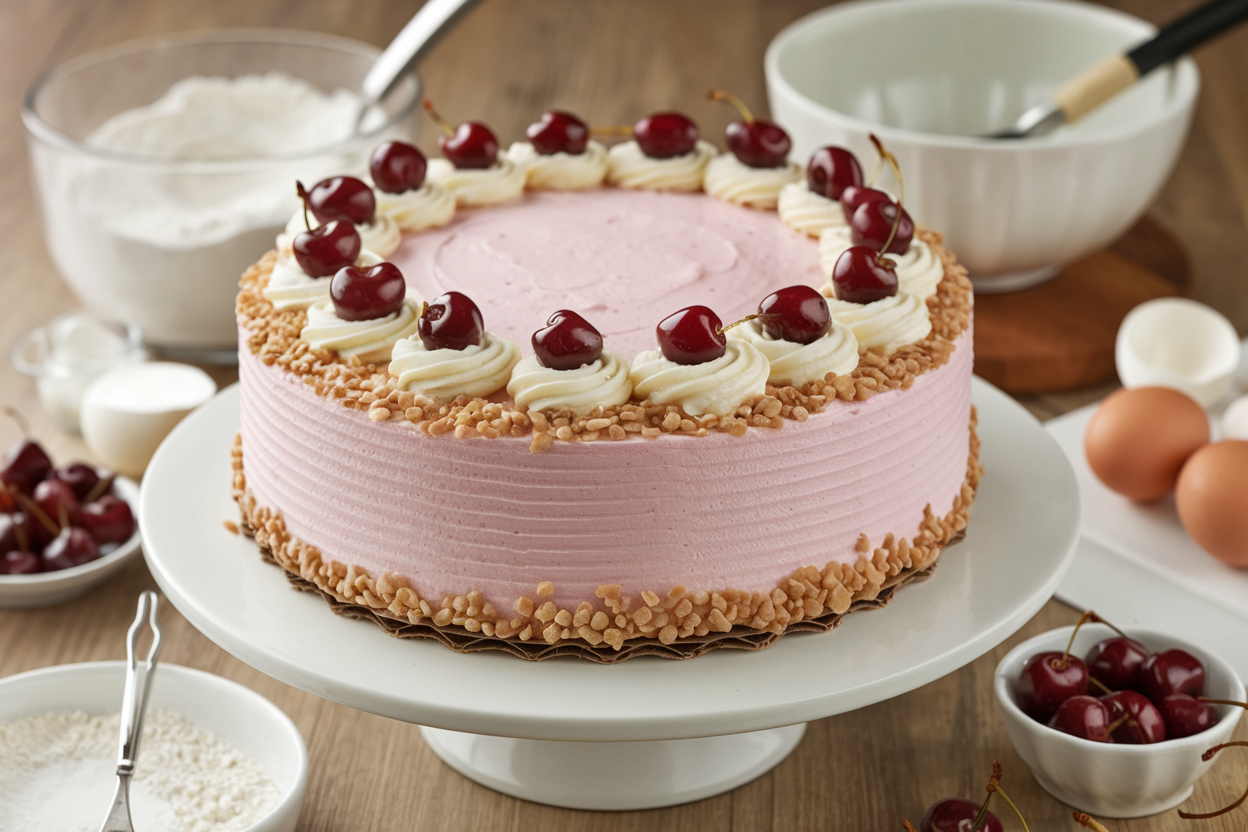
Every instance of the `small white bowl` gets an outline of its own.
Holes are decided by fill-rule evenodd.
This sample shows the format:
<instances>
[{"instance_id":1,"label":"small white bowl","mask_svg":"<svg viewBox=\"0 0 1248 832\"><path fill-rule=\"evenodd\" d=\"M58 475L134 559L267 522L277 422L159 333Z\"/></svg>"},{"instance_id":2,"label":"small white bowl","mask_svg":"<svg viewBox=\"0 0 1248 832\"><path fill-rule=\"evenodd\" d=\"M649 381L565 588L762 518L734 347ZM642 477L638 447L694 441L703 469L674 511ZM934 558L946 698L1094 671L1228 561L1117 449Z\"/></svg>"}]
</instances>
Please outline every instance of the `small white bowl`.
<instances>
[{"instance_id":1,"label":"small white bowl","mask_svg":"<svg viewBox=\"0 0 1248 832\"><path fill-rule=\"evenodd\" d=\"M765 72L772 116L793 138L793 159L803 164L815 148L827 144L849 147L869 172L877 159L867 136L875 132L898 158L904 178L906 204L915 219L943 233L981 291L1020 288L1054 276L1060 267L1106 246L1126 231L1155 199L1182 147L1199 88L1198 72L1190 57L1159 71L1077 123L1048 137L1007 141L976 138L980 134L1007 126L1031 106L1044 102L1058 86L1092 64L1149 38L1156 29L1142 20L1091 4L1045 0L891 0L845 3L807 15L778 34L765 53Z\"/></svg>"},{"instance_id":2,"label":"small white bowl","mask_svg":"<svg viewBox=\"0 0 1248 832\"><path fill-rule=\"evenodd\" d=\"M1240 360L1241 344L1233 324L1224 316L1210 307L1193 300L1182 298L1158 298L1138 305L1125 317L1117 332L1115 348L1115 360L1119 378L1125 387L1164 386L1181 390L1207 409L1217 403L1231 387Z\"/></svg>"},{"instance_id":3,"label":"small white bowl","mask_svg":"<svg viewBox=\"0 0 1248 832\"><path fill-rule=\"evenodd\" d=\"M129 504L136 521L136 528L131 538L108 554L82 565L62 570L26 575L0 575L0 609L27 609L54 605L80 597L108 579L128 563L140 550L140 533L137 527L139 487L134 481L118 476L113 485L117 496Z\"/></svg>"},{"instance_id":4,"label":"small white bowl","mask_svg":"<svg viewBox=\"0 0 1248 832\"><path fill-rule=\"evenodd\" d=\"M1200 734L1150 745L1124 745L1095 743L1054 730L1024 714L1018 703L1014 687L1028 658L1038 653L1064 650L1074 627L1066 627L1044 633L1017 646L996 666L995 685L998 703L1014 748L1031 769L1038 784L1062 803L1093 815L1115 818L1141 817L1166 811L1185 801L1192 792L1194 784L1214 763L1201 761L1202 752L1231 738L1243 709L1218 705L1219 722ZM1201 660L1206 670L1205 696L1244 702L1244 684L1229 663L1199 647L1165 633L1133 629L1127 634L1155 652L1179 647ZM1103 625L1085 625L1077 635L1072 653L1082 658L1093 644L1115 634Z\"/></svg>"},{"instance_id":5,"label":"small white bowl","mask_svg":"<svg viewBox=\"0 0 1248 832\"><path fill-rule=\"evenodd\" d=\"M307 748L297 727L283 711L258 693L224 678L183 666L161 664L155 673L149 707L174 711L199 727L213 732L254 760L273 779L282 796L276 808L245 832L294 832L306 789L308 766ZM61 665L27 672L0 679L0 723L48 712L81 711L91 715L111 714L120 711L125 675L125 662L116 661Z\"/></svg>"}]
</instances>

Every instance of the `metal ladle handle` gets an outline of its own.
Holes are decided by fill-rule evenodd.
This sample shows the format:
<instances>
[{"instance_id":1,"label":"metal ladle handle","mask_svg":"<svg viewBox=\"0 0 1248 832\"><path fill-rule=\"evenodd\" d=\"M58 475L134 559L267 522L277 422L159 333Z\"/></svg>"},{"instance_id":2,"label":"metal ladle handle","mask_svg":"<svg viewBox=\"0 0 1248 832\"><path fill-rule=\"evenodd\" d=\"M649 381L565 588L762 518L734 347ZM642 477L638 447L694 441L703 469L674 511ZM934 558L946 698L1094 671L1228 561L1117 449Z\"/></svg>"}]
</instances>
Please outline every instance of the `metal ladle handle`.
<instances>
[{"instance_id":1,"label":"metal ladle handle","mask_svg":"<svg viewBox=\"0 0 1248 832\"><path fill-rule=\"evenodd\" d=\"M381 54L362 82L361 87L365 110L383 100L399 82L450 27L480 0L429 0L419 10Z\"/></svg>"}]
</instances>

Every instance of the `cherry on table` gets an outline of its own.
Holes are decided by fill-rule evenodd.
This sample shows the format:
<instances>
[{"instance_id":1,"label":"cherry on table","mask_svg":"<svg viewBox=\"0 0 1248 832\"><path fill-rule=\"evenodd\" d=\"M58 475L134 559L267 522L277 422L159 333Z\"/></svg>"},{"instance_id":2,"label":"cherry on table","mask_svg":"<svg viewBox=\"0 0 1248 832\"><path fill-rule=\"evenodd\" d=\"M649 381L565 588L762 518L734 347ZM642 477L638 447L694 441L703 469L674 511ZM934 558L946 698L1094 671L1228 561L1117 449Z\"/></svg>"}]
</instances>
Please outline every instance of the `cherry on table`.
<instances>
[{"instance_id":1,"label":"cherry on table","mask_svg":"<svg viewBox=\"0 0 1248 832\"><path fill-rule=\"evenodd\" d=\"M841 200L845 188L853 186L862 186L864 180L861 168L854 154L847 149L835 146L824 146L813 152L806 168L806 180L808 189L812 192L833 200Z\"/></svg>"},{"instance_id":2,"label":"cherry on table","mask_svg":"<svg viewBox=\"0 0 1248 832\"><path fill-rule=\"evenodd\" d=\"M440 296L427 305L418 321L418 335L427 350L447 349L458 350L481 345L484 334L483 318L478 307L468 296L456 291L451 291Z\"/></svg>"},{"instance_id":3,"label":"cherry on table","mask_svg":"<svg viewBox=\"0 0 1248 832\"><path fill-rule=\"evenodd\" d=\"M333 220L314 229L300 232L295 235L292 245L294 257L305 273L314 278L331 276L341 269L353 264L359 256L362 245L360 236L351 222L340 220Z\"/></svg>"},{"instance_id":4,"label":"cherry on table","mask_svg":"<svg viewBox=\"0 0 1248 832\"><path fill-rule=\"evenodd\" d=\"M912 241L915 229L913 221L907 212L890 199L882 200L870 199L856 208L850 221L851 239L854 245L870 247L878 251L883 250L895 254L905 254ZM892 232L896 224L896 233Z\"/></svg>"},{"instance_id":5,"label":"cherry on table","mask_svg":"<svg viewBox=\"0 0 1248 832\"><path fill-rule=\"evenodd\" d=\"M1088 668L1089 675L1113 691L1120 690L1139 690L1141 668L1150 654L1149 649L1137 641L1124 636L1119 636L1103 640L1094 645L1085 656L1084 661Z\"/></svg>"},{"instance_id":6,"label":"cherry on table","mask_svg":"<svg viewBox=\"0 0 1248 832\"><path fill-rule=\"evenodd\" d=\"M793 285L779 290L769 295L760 303L757 313L761 328L770 338L802 344L809 344L826 335L830 328L831 318L826 300L817 290L805 285Z\"/></svg>"},{"instance_id":7,"label":"cherry on table","mask_svg":"<svg viewBox=\"0 0 1248 832\"><path fill-rule=\"evenodd\" d=\"M995 814L990 811L985 812L978 826L971 827L981 811L981 804L964 798L950 797L935 802L927 809L919 824L919 832L1004 832L1003 824Z\"/></svg>"},{"instance_id":8,"label":"cherry on table","mask_svg":"<svg viewBox=\"0 0 1248 832\"><path fill-rule=\"evenodd\" d=\"M89 532L98 544L123 543L130 539L135 529L135 522L131 508L125 501L112 495L105 495L97 500L84 505L80 513L82 526Z\"/></svg>"},{"instance_id":9,"label":"cherry on table","mask_svg":"<svg viewBox=\"0 0 1248 832\"><path fill-rule=\"evenodd\" d=\"M1111 733L1115 743L1140 745L1157 743L1166 740L1166 727L1161 713L1149 699L1137 691L1121 690L1099 697L1109 709L1111 719L1116 725Z\"/></svg>"},{"instance_id":10,"label":"cherry on table","mask_svg":"<svg viewBox=\"0 0 1248 832\"><path fill-rule=\"evenodd\" d=\"M438 138L439 145L445 157L458 169L486 169L492 167L496 162L499 149L499 144L495 135L487 126L479 122L464 122L454 128L437 113L430 100L426 99L423 107L429 115L443 130L445 135Z\"/></svg>"},{"instance_id":11,"label":"cherry on table","mask_svg":"<svg viewBox=\"0 0 1248 832\"><path fill-rule=\"evenodd\" d=\"M561 152L573 155L579 155L585 152L589 138L589 129L585 122L576 116L565 111L546 111L541 117L539 121L532 124L526 129L526 136L540 155L551 155Z\"/></svg>"},{"instance_id":12,"label":"cherry on table","mask_svg":"<svg viewBox=\"0 0 1248 832\"><path fill-rule=\"evenodd\" d=\"M383 318L401 309L406 295L406 283L400 270L390 262L382 262L368 267L348 266L339 270L332 279L330 286L330 297L338 317L345 321L359 321Z\"/></svg>"},{"instance_id":13,"label":"cherry on table","mask_svg":"<svg viewBox=\"0 0 1248 832\"><path fill-rule=\"evenodd\" d=\"M786 131L772 122L755 118L750 110L739 97L720 90L713 90L708 93L708 99L730 103L741 115L743 120L730 122L725 131L725 139L729 149L741 163L754 168L776 168L785 166L792 143Z\"/></svg>"},{"instance_id":14,"label":"cherry on table","mask_svg":"<svg viewBox=\"0 0 1248 832\"><path fill-rule=\"evenodd\" d=\"M0 470L0 484L25 494L30 494L38 483L43 481L52 471L53 464L49 456L38 442L28 439L21 439L12 444L7 452Z\"/></svg>"},{"instance_id":15,"label":"cherry on table","mask_svg":"<svg viewBox=\"0 0 1248 832\"><path fill-rule=\"evenodd\" d=\"M726 338L723 332L722 321L714 312L705 306L695 305L680 310L662 320L656 327L656 336L662 353L667 360L683 365L701 364L722 357L726 351Z\"/></svg>"},{"instance_id":16,"label":"cherry on table","mask_svg":"<svg viewBox=\"0 0 1248 832\"><path fill-rule=\"evenodd\" d=\"M69 525L79 525L80 502L72 487L54 476L39 483L34 489L33 498L34 502L52 522L62 527Z\"/></svg>"},{"instance_id":17,"label":"cherry on table","mask_svg":"<svg viewBox=\"0 0 1248 832\"><path fill-rule=\"evenodd\" d=\"M1089 741L1107 743L1111 741L1110 727L1112 722L1110 709L1108 705L1095 697L1085 694L1079 694L1064 700L1047 723L1048 727Z\"/></svg>"},{"instance_id":18,"label":"cherry on table","mask_svg":"<svg viewBox=\"0 0 1248 832\"><path fill-rule=\"evenodd\" d=\"M297 182L297 193L322 225L335 220L341 220L357 225L369 224L374 220L376 199L372 189L360 179L347 176L337 176L320 181L308 192L301 183Z\"/></svg>"},{"instance_id":19,"label":"cherry on table","mask_svg":"<svg viewBox=\"0 0 1248 832\"><path fill-rule=\"evenodd\" d=\"M1210 704L1183 693L1175 693L1163 697L1158 707L1166 726L1167 736L1174 739L1190 736L1200 733L1217 723L1219 719L1216 709Z\"/></svg>"},{"instance_id":20,"label":"cherry on table","mask_svg":"<svg viewBox=\"0 0 1248 832\"><path fill-rule=\"evenodd\" d=\"M696 124L684 114L677 112L659 112L645 117L637 122L632 128L634 137L645 156L652 158L663 159L686 155L694 150L699 136Z\"/></svg>"},{"instance_id":21,"label":"cherry on table","mask_svg":"<svg viewBox=\"0 0 1248 832\"><path fill-rule=\"evenodd\" d=\"M37 554L32 552L16 550L6 551L0 559L0 575L21 575L38 573L42 571L42 558Z\"/></svg>"},{"instance_id":22,"label":"cherry on table","mask_svg":"<svg viewBox=\"0 0 1248 832\"><path fill-rule=\"evenodd\" d=\"M600 332L576 312L569 310L559 310L550 316L545 327L533 333L531 341L538 362L545 367L558 370L572 370L592 363L600 358L603 348L603 340Z\"/></svg>"},{"instance_id":23,"label":"cherry on table","mask_svg":"<svg viewBox=\"0 0 1248 832\"><path fill-rule=\"evenodd\" d=\"M79 461L55 470L53 476L70 487L79 501L85 500L100 481L99 471L92 466Z\"/></svg>"},{"instance_id":24,"label":"cherry on table","mask_svg":"<svg viewBox=\"0 0 1248 832\"><path fill-rule=\"evenodd\" d=\"M400 141L387 141L376 148L370 158L370 172L374 185L384 193L399 194L418 189L423 185L426 176L427 166L426 157L416 146Z\"/></svg>"},{"instance_id":25,"label":"cherry on table","mask_svg":"<svg viewBox=\"0 0 1248 832\"><path fill-rule=\"evenodd\" d=\"M831 280L837 299L853 303L865 304L897 295L899 281L896 272L896 265L891 259L881 256L879 252L864 246L852 246L840 254L834 268Z\"/></svg>"},{"instance_id":26,"label":"cherry on table","mask_svg":"<svg viewBox=\"0 0 1248 832\"><path fill-rule=\"evenodd\" d=\"M1165 696L1175 693L1184 693L1194 696L1202 695L1205 678L1205 671L1201 662L1189 653L1180 649L1171 649L1148 656L1141 668L1140 686L1143 693L1154 702L1160 702Z\"/></svg>"},{"instance_id":27,"label":"cherry on table","mask_svg":"<svg viewBox=\"0 0 1248 832\"><path fill-rule=\"evenodd\" d=\"M100 554L99 546L86 529L79 527L66 527L47 546L43 552L43 571L54 571L74 567L98 558Z\"/></svg>"}]
</instances>

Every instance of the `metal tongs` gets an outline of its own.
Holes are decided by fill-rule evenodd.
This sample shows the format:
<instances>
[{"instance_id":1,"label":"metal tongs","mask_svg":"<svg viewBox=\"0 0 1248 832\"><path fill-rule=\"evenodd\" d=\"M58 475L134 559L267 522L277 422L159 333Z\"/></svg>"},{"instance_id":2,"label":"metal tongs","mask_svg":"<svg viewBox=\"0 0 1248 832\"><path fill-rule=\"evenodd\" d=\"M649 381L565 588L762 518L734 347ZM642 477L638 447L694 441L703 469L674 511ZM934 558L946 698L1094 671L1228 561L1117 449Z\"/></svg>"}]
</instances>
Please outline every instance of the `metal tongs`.
<instances>
[{"instance_id":1,"label":"metal tongs","mask_svg":"<svg viewBox=\"0 0 1248 832\"><path fill-rule=\"evenodd\" d=\"M127 640L127 671L121 716L120 741L117 770L118 783L110 810L99 832L134 832L129 806L129 783L135 769L150 690L162 644L162 637L157 618L158 599L153 591L145 591L140 595L135 619L129 629ZM153 633L153 639L145 661L139 664L136 653L145 617Z\"/></svg>"}]
</instances>

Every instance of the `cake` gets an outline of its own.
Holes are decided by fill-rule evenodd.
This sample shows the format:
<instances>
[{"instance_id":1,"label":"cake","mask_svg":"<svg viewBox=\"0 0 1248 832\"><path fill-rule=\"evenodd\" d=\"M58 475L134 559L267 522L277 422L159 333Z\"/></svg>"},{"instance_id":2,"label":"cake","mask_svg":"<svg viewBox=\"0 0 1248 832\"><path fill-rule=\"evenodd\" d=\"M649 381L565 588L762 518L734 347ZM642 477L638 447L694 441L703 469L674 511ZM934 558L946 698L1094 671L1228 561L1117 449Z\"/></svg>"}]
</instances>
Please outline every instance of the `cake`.
<instances>
[{"instance_id":1,"label":"cake","mask_svg":"<svg viewBox=\"0 0 1248 832\"><path fill-rule=\"evenodd\" d=\"M633 140L607 150L589 139L578 153L535 153L536 140L501 151L488 169L458 168L434 159L403 195L375 187L376 212L350 257L360 274L385 260L400 269L408 292L387 316L355 322L334 318L327 278L300 274L291 238L304 224L302 213L272 251L243 275L238 299L241 430L234 452L234 487L245 529L298 587L322 594L338 613L371 620L396 636L434 638L459 651L504 650L531 660L571 654L606 663L647 653L687 659L714 647L762 648L787 632L832 629L848 611L884 604L901 585L929 574L942 550L962 537L980 472L972 406L971 285L938 234L920 227L902 251L894 295L865 304L837 298L830 267L853 241L840 203L808 190L796 165L755 172L701 140L669 158L648 158ZM826 334L803 348L769 336L765 317L730 329L717 372L700 393L672 401L662 379L694 372L655 350L655 324L680 307L706 303L732 322L753 312L765 296L792 283L821 289L832 317ZM575 370L548 369L529 349L530 337L556 309L577 310L601 332L602 358ZM477 299L487 332L466 352L421 347L416 326L432 308L420 301L454 290ZM599 374L591 392L560 398L592 369ZM473 388L460 365L470 353L480 370Z\"/></svg>"}]
</instances>

